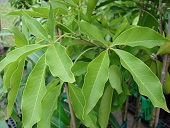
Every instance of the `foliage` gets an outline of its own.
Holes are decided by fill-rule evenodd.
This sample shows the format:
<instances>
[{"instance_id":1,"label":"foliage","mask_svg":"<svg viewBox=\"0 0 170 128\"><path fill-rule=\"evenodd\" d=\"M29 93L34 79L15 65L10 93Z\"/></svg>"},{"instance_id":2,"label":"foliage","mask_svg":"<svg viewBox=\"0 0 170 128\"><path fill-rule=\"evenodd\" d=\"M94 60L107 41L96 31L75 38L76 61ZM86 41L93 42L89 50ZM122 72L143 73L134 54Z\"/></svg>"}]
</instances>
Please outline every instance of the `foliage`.
<instances>
[{"instance_id":1,"label":"foliage","mask_svg":"<svg viewBox=\"0 0 170 128\"><path fill-rule=\"evenodd\" d=\"M78 121L76 123L77 127L83 126L94 128L100 127L104 128L108 125L110 113L120 109L125 101L127 95L130 95L130 87L134 80L137 83L140 93L150 98L154 106L159 107L169 112L164 98L162 89L159 81L157 67L152 68L150 62L154 61L151 56L158 51L158 46L162 46L169 40L156 32L158 29L158 24L156 23L151 26L147 26L146 21L143 21L139 11L141 3L137 1L121 1L85 0L70 0L66 1L58 0L51 0L47 2L42 1L40 6L36 7L29 5L31 9L27 10L19 10L8 13L14 15L18 15L22 17L22 25L18 28L12 28L15 40L15 49L9 52L4 59L0 60L0 71L3 72L3 91L1 95L8 94L8 102L7 106L8 112L6 118L10 117L12 113L12 109L16 107L15 104L22 110L22 126L25 128L37 127L41 128L60 127L66 127L73 122L69 118L72 113L71 108L67 108L70 101ZM63 83L68 84L69 96L67 93L67 100L64 100L65 94ZM145 16L150 20L151 15L154 21L153 15L148 12ZM13 109L13 114L17 110ZM154 30L148 27L156 28Z\"/></svg>"}]
</instances>

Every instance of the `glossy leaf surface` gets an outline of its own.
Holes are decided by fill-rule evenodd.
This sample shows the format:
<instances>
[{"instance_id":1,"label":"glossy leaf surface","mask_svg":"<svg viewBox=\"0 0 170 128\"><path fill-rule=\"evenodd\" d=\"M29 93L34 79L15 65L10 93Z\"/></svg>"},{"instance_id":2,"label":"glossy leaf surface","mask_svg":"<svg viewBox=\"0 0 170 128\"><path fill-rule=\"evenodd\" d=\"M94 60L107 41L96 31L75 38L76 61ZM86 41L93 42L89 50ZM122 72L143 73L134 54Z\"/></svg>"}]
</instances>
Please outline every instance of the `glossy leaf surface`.
<instances>
[{"instance_id":1,"label":"glossy leaf surface","mask_svg":"<svg viewBox=\"0 0 170 128\"><path fill-rule=\"evenodd\" d=\"M104 51L97 57L91 62L89 64L87 70L87 72L84 79L84 84L82 90L83 94L85 98L84 116L86 116L94 107L97 103L100 98L103 94L105 83L106 83L108 79L108 75L109 63L108 50Z\"/></svg>"},{"instance_id":2,"label":"glossy leaf surface","mask_svg":"<svg viewBox=\"0 0 170 128\"><path fill-rule=\"evenodd\" d=\"M30 128L41 119L42 109L41 103L42 99L46 92L45 81L45 71L46 65L45 60L45 56L43 55L39 60L30 74L27 80L25 88L23 93L22 100L22 115L24 128Z\"/></svg>"},{"instance_id":3,"label":"glossy leaf surface","mask_svg":"<svg viewBox=\"0 0 170 128\"><path fill-rule=\"evenodd\" d=\"M123 67L127 69L132 75L135 81L138 85L139 89L139 92L143 95L148 96L152 103L155 107L159 107L163 109L168 112L170 112L169 111L166 105L165 99L163 95L162 86L159 80L151 70L139 59L135 57L131 54L127 52L121 50L115 49L114 50L118 55L120 58L121 63Z\"/></svg>"},{"instance_id":4,"label":"glossy leaf surface","mask_svg":"<svg viewBox=\"0 0 170 128\"><path fill-rule=\"evenodd\" d=\"M57 76L61 79L66 82L70 82L71 83L75 81L75 79L73 73L72 74L71 69L73 65L72 61L67 54L66 51L65 47L64 47L57 42L57 43L54 44L49 47L46 53L46 57L47 63L53 76ZM50 58L53 57L53 59Z\"/></svg>"}]
</instances>

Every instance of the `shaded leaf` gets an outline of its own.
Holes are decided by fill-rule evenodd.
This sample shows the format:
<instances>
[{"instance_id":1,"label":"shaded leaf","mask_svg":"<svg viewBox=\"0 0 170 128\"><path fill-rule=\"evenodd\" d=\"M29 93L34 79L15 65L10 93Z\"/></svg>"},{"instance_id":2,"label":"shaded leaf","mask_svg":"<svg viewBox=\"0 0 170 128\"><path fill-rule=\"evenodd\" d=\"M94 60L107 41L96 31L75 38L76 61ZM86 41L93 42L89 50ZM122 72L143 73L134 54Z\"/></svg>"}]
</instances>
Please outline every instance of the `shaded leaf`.
<instances>
[{"instance_id":1,"label":"shaded leaf","mask_svg":"<svg viewBox=\"0 0 170 128\"><path fill-rule=\"evenodd\" d=\"M105 45L106 46L108 44L104 39L99 29L95 26L84 21L85 22L79 22L81 32L87 35L88 36L93 40L95 40L100 42L103 44L99 44L102 46Z\"/></svg>"},{"instance_id":2,"label":"shaded leaf","mask_svg":"<svg viewBox=\"0 0 170 128\"><path fill-rule=\"evenodd\" d=\"M139 89L139 92L143 95L148 96L152 103L155 107L159 107L163 109L168 112L169 112L168 108L167 108L165 100L162 89L162 86L159 80L155 75L142 61L135 57L131 54L127 52L121 50L115 49L114 50L118 55L120 58L121 63L123 67L127 69L132 75L135 81L138 85Z\"/></svg>"},{"instance_id":3,"label":"shaded leaf","mask_svg":"<svg viewBox=\"0 0 170 128\"><path fill-rule=\"evenodd\" d=\"M15 45L19 47L23 46L28 44L27 40L25 36L17 27L13 27L12 30L14 34L15 41Z\"/></svg>"},{"instance_id":4,"label":"shaded leaf","mask_svg":"<svg viewBox=\"0 0 170 128\"><path fill-rule=\"evenodd\" d=\"M19 89L22 78L24 68L25 64L25 58L23 59L19 62L17 67L15 71L13 72L11 77L10 80L10 85L11 89L8 95L8 99L7 112L7 117L6 117L7 119L10 118L11 115L13 110L13 106L17 96Z\"/></svg>"},{"instance_id":5,"label":"shaded leaf","mask_svg":"<svg viewBox=\"0 0 170 128\"><path fill-rule=\"evenodd\" d=\"M54 44L50 46L47 50L46 55L47 65L48 65L53 76L57 76L61 79L66 82L70 82L71 83L75 81L75 79L73 73L72 74L71 69L73 65L72 61L67 54L66 51L65 47L64 47L57 42L57 43ZM53 59L50 58L53 57Z\"/></svg>"},{"instance_id":6,"label":"shaded leaf","mask_svg":"<svg viewBox=\"0 0 170 128\"><path fill-rule=\"evenodd\" d=\"M119 67L116 65L111 65L109 68L109 81L113 89L115 89L118 93L119 95L122 91L121 80L121 75Z\"/></svg>"},{"instance_id":7,"label":"shaded leaf","mask_svg":"<svg viewBox=\"0 0 170 128\"><path fill-rule=\"evenodd\" d=\"M99 119L98 120L101 127L102 128L106 128L108 124L110 112L111 112L112 99L113 93L113 88L109 85L108 85L104 92L104 93L101 99L99 110L99 116L98 114Z\"/></svg>"},{"instance_id":8,"label":"shaded leaf","mask_svg":"<svg viewBox=\"0 0 170 128\"><path fill-rule=\"evenodd\" d=\"M40 121L37 124L38 128L51 128L50 126L52 117L54 110L58 109L57 108L58 100L58 98L60 94L62 85L59 85L55 87L51 90L46 95L43 99L42 106L42 110L43 112L41 117L42 117Z\"/></svg>"},{"instance_id":9,"label":"shaded leaf","mask_svg":"<svg viewBox=\"0 0 170 128\"><path fill-rule=\"evenodd\" d=\"M92 15L92 13L96 6L98 1L100 0L88 0L87 3L87 10L86 14L88 17L90 19Z\"/></svg>"},{"instance_id":10,"label":"shaded leaf","mask_svg":"<svg viewBox=\"0 0 170 128\"><path fill-rule=\"evenodd\" d=\"M93 111L91 112L86 116L85 117L84 119L82 118L84 105L85 105L85 100L80 88L79 88L72 84L71 84L68 86L69 88L70 99L73 106L73 109L76 115L83 123L85 125L88 127L95 128L97 128L96 123L97 119Z\"/></svg>"},{"instance_id":11,"label":"shaded leaf","mask_svg":"<svg viewBox=\"0 0 170 128\"><path fill-rule=\"evenodd\" d=\"M31 33L35 36L41 39L49 40L48 39L48 35L46 31L40 23L35 19L31 17L25 13L23 13L23 16L28 27Z\"/></svg>"},{"instance_id":12,"label":"shaded leaf","mask_svg":"<svg viewBox=\"0 0 170 128\"><path fill-rule=\"evenodd\" d=\"M42 109L41 103L42 99L46 92L45 81L45 70L46 66L45 59L45 55L43 55L39 60L30 74L27 80L25 88L23 93L22 100L22 116L24 128L30 128L41 119Z\"/></svg>"},{"instance_id":13,"label":"shaded leaf","mask_svg":"<svg viewBox=\"0 0 170 128\"><path fill-rule=\"evenodd\" d=\"M11 63L15 61L17 61L21 59L34 52L35 51L47 46L48 45L31 44L33 45L27 45L20 48L17 48L9 53L7 55L1 62L0 60L0 72L7 66Z\"/></svg>"},{"instance_id":14,"label":"shaded leaf","mask_svg":"<svg viewBox=\"0 0 170 128\"><path fill-rule=\"evenodd\" d=\"M97 57L91 62L89 63L86 75L85 76L84 82L82 90L83 94L85 98L84 115L83 114L84 118L94 107L97 103L100 98L103 94L105 83L106 83L108 79L108 75L109 63L108 50L104 51Z\"/></svg>"},{"instance_id":15,"label":"shaded leaf","mask_svg":"<svg viewBox=\"0 0 170 128\"><path fill-rule=\"evenodd\" d=\"M118 36L113 43L112 47L113 46L118 45L127 45L132 47L139 46L147 47L148 48L152 48L156 46L160 46L168 40L162 36L155 31L149 28L136 26L134 27L133 27L125 31Z\"/></svg>"},{"instance_id":16,"label":"shaded leaf","mask_svg":"<svg viewBox=\"0 0 170 128\"><path fill-rule=\"evenodd\" d=\"M75 63L72 68L72 71L75 76L79 76L83 74L87 71L88 62L79 61Z\"/></svg>"},{"instance_id":17,"label":"shaded leaf","mask_svg":"<svg viewBox=\"0 0 170 128\"><path fill-rule=\"evenodd\" d=\"M50 8L49 15L47 21L47 27L49 34L50 35L52 40L54 40L54 34L55 22L53 10L52 6L50 4Z\"/></svg>"}]
</instances>

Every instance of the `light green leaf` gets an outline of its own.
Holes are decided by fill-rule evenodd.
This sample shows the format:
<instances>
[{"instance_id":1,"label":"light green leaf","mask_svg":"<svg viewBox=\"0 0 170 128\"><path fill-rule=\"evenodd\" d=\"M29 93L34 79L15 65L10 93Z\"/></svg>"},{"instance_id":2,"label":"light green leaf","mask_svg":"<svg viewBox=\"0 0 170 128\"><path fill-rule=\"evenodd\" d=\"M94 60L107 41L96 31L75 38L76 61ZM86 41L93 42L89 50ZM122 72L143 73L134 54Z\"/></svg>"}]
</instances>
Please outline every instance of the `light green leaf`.
<instances>
[{"instance_id":1,"label":"light green leaf","mask_svg":"<svg viewBox=\"0 0 170 128\"><path fill-rule=\"evenodd\" d=\"M6 116L7 120L11 115L13 110L13 106L17 96L19 90L20 84L22 77L25 64L25 58L23 59L19 62L17 67L15 71L13 72L11 77L10 80L10 85L11 89L8 95L8 99L7 112L7 118Z\"/></svg>"},{"instance_id":2,"label":"light green leaf","mask_svg":"<svg viewBox=\"0 0 170 128\"><path fill-rule=\"evenodd\" d=\"M5 120L4 121L2 117L0 120L0 127L3 128L9 128Z\"/></svg>"},{"instance_id":3,"label":"light green leaf","mask_svg":"<svg viewBox=\"0 0 170 128\"><path fill-rule=\"evenodd\" d=\"M38 7L30 6L35 13L39 13L40 14L44 16L42 17L48 17L49 10L47 9L49 8L43 7Z\"/></svg>"},{"instance_id":4,"label":"light green leaf","mask_svg":"<svg viewBox=\"0 0 170 128\"><path fill-rule=\"evenodd\" d=\"M141 94L146 96L150 99L152 103L155 107L159 107L163 109L168 112L169 112L168 108L167 108L165 99L163 94L162 87L162 86L159 80L155 75L149 68L146 64L139 59L135 57L131 54L127 52L121 50L115 49L113 49L120 58L121 63L123 67L127 69L132 75L135 81L138 85L139 91Z\"/></svg>"},{"instance_id":5,"label":"light green leaf","mask_svg":"<svg viewBox=\"0 0 170 128\"><path fill-rule=\"evenodd\" d=\"M54 34L55 22L53 10L52 6L50 4L50 8L49 15L47 21L47 27L49 34L50 35L52 40L54 40Z\"/></svg>"},{"instance_id":6,"label":"light green leaf","mask_svg":"<svg viewBox=\"0 0 170 128\"><path fill-rule=\"evenodd\" d=\"M27 41L29 40L29 34L28 30L24 17L22 17L22 33L24 34Z\"/></svg>"},{"instance_id":7,"label":"light green leaf","mask_svg":"<svg viewBox=\"0 0 170 128\"><path fill-rule=\"evenodd\" d=\"M104 46L102 45L107 46L108 44L104 39L99 29L95 26L91 24L88 24L90 23L83 21L85 22L79 22L81 32L85 34L91 38L93 40L95 40L100 42L103 43L99 45L101 45Z\"/></svg>"},{"instance_id":8,"label":"light green leaf","mask_svg":"<svg viewBox=\"0 0 170 128\"><path fill-rule=\"evenodd\" d=\"M45 72L46 66L45 59L45 55L43 55L39 60L30 74L27 80L25 88L23 93L22 100L21 109L22 107L22 115L24 128L30 128L41 119L42 109L41 103L42 99L46 92L45 81Z\"/></svg>"},{"instance_id":9,"label":"light green leaf","mask_svg":"<svg viewBox=\"0 0 170 128\"><path fill-rule=\"evenodd\" d=\"M75 76L79 76L83 74L87 71L88 62L79 61L75 63L72 68L72 71Z\"/></svg>"},{"instance_id":10,"label":"light green leaf","mask_svg":"<svg viewBox=\"0 0 170 128\"><path fill-rule=\"evenodd\" d=\"M41 14L32 10L24 10L25 13L30 16L35 17L41 17L45 18L47 17L43 17L45 16ZM8 15L13 15L22 16L23 10L21 9L19 10L14 10L8 13Z\"/></svg>"},{"instance_id":11,"label":"light green leaf","mask_svg":"<svg viewBox=\"0 0 170 128\"><path fill-rule=\"evenodd\" d=\"M47 50L46 55L47 65L48 65L53 76L57 76L65 82L68 82L73 83L75 80L73 73L72 74L71 69L73 65L72 61L67 54L66 51L65 47L64 47L57 42L56 43L50 46ZM53 57L53 59L50 58Z\"/></svg>"},{"instance_id":12,"label":"light green leaf","mask_svg":"<svg viewBox=\"0 0 170 128\"><path fill-rule=\"evenodd\" d=\"M25 36L17 27L13 27L12 30L14 34L15 41L15 45L19 47L23 46L28 44L27 40Z\"/></svg>"},{"instance_id":13,"label":"light green leaf","mask_svg":"<svg viewBox=\"0 0 170 128\"><path fill-rule=\"evenodd\" d=\"M35 36L41 39L49 40L48 39L48 35L46 31L40 23L35 19L31 17L25 13L23 13L23 16L28 27L31 33Z\"/></svg>"},{"instance_id":14,"label":"light green leaf","mask_svg":"<svg viewBox=\"0 0 170 128\"><path fill-rule=\"evenodd\" d=\"M116 65L111 65L109 69L109 81L113 89L115 89L118 93L119 95L122 91L121 80L121 75L119 67Z\"/></svg>"},{"instance_id":15,"label":"light green leaf","mask_svg":"<svg viewBox=\"0 0 170 128\"><path fill-rule=\"evenodd\" d=\"M73 109L76 115L76 117L77 117L82 121L85 126L92 128L97 128L96 123L97 119L93 111L88 114L84 119L82 118L84 105L85 105L85 100L83 95L81 89L72 84L69 84L68 88L69 86L69 89L70 99L73 106Z\"/></svg>"},{"instance_id":16,"label":"light green leaf","mask_svg":"<svg viewBox=\"0 0 170 128\"><path fill-rule=\"evenodd\" d=\"M42 110L43 112L41 118L42 116L41 120L37 123L38 128L52 128L50 127L51 121L51 120L54 110L58 109L57 108L58 100L58 98L60 94L62 85L59 85L55 87L47 93L43 100L42 105Z\"/></svg>"},{"instance_id":17,"label":"light green leaf","mask_svg":"<svg viewBox=\"0 0 170 128\"><path fill-rule=\"evenodd\" d=\"M34 52L35 51L36 51L42 48L48 46L46 45L33 44L31 45L27 45L20 48L17 48L9 53L7 55L1 62L0 60L0 72L7 66L11 63L19 60Z\"/></svg>"},{"instance_id":18,"label":"light green leaf","mask_svg":"<svg viewBox=\"0 0 170 128\"><path fill-rule=\"evenodd\" d=\"M96 6L98 1L100 0L88 0L87 3L87 10L86 14L88 17L90 19L92 15L92 13Z\"/></svg>"},{"instance_id":19,"label":"light green leaf","mask_svg":"<svg viewBox=\"0 0 170 128\"><path fill-rule=\"evenodd\" d=\"M109 85L108 85L104 92L104 93L101 99L99 110L99 116L98 114L99 119L98 120L101 127L102 128L106 128L108 124L110 112L111 112L112 99L113 93L113 88Z\"/></svg>"},{"instance_id":20,"label":"light green leaf","mask_svg":"<svg viewBox=\"0 0 170 128\"><path fill-rule=\"evenodd\" d=\"M149 48L152 48L156 46L160 46L168 40L162 36L155 31L149 28L145 27L142 27L136 26L134 27L133 27L125 31L118 36L113 43L112 47L113 46L118 45L127 45L133 47L137 46L141 46Z\"/></svg>"},{"instance_id":21,"label":"light green leaf","mask_svg":"<svg viewBox=\"0 0 170 128\"><path fill-rule=\"evenodd\" d=\"M163 54L170 53L170 41L169 41L165 43L160 47L160 48L157 53L159 55Z\"/></svg>"},{"instance_id":22,"label":"light green leaf","mask_svg":"<svg viewBox=\"0 0 170 128\"><path fill-rule=\"evenodd\" d=\"M83 116L85 117L94 107L97 103L100 98L103 94L104 88L109 76L108 77L109 61L108 52L109 51L105 50L97 57L91 62L89 63L87 71L87 74L85 75L83 89L82 87L82 92L85 98L85 103L84 112Z\"/></svg>"},{"instance_id":23,"label":"light green leaf","mask_svg":"<svg viewBox=\"0 0 170 128\"><path fill-rule=\"evenodd\" d=\"M16 69L18 64L18 62L12 62L14 63L10 63L4 70L3 83L3 91L6 92L7 92L10 85L10 80L13 73Z\"/></svg>"}]
</instances>

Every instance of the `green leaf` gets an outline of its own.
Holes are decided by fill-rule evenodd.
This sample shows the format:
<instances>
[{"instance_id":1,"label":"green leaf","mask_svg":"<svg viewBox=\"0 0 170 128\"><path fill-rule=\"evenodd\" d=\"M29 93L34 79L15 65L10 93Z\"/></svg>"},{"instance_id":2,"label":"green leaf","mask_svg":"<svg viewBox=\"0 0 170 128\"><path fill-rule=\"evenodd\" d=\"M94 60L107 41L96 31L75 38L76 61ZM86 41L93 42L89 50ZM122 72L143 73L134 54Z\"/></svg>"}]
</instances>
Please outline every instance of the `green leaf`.
<instances>
[{"instance_id":1,"label":"green leaf","mask_svg":"<svg viewBox=\"0 0 170 128\"><path fill-rule=\"evenodd\" d=\"M112 47L113 46L118 45L127 45L133 47L137 46L141 46L149 48L152 48L156 46L160 46L168 40L162 36L155 31L149 28L136 26L134 27L133 27L125 31L118 36L113 43Z\"/></svg>"},{"instance_id":2,"label":"green leaf","mask_svg":"<svg viewBox=\"0 0 170 128\"><path fill-rule=\"evenodd\" d=\"M170 53L170 42L169 41L165 43L160 47L160 48L157 53L157 55L166 54L166 53Z\"/></svg>"},{"instance_id":3,"label":"green leaf","mask_svg":"<svg viewBox=\"0 0 170 128\"><path fill-rule=\"evenodd\" d=\"M100 98L103 94L104 88L109 76L108 77L109 61L108 52L109 51L105 50L97 57L91 62L89 63L88 67L87 72L84 79L84 84L82 90L83 94L85 98L84 115L83 113L84 118L94 107L97 103Z\"/></svg>"},{"instance_id":4,"label":"green leaf","mask_svg":"<svg viewBox=\"0 0 170 128\"><path fill-rule=\"evenodd\" d=\"M48 35L46 31L40 23L36 20L25 13L23 13L23 16L28 27L31 33L35 36L41 39L49 40L48 39Z\"/></svg>"},{"instance_id":5,"label":"green leaf","mask_svg":"<svg viewBox=\"0 0 170 128\"><path fill-rule=\"evenodd\" d=\"M3 91L6 92L7 92L10 85L10 80L13 73L16 69L18 64L18 62L12 62L14 63L10 63L4 70L3 83Z\"/></svg>"},{"instance_id":6,"label":"green leaf","mask_svg":"<svg viewBox=\"0 0 170 128\"><path fill-rule=\"evenodd\" d=\"M68 82L73 83L75 80L73 73L72 74L71 69L73 65L72 61L67 54L66 51L65 47L64 47L57 42L56 43L50 46L47 50L46 55L47 65L48 65L53 76L57 76L65 82ZM53 57L53 59L50 58Z\"/></svg>"},{"instance_id":7,"label":"green leaf","mask_svg":"<svg viewBox=\"0 0 170 128\"><path fill-rule=\"evenodd\" d=\"M50 8L49 15L47 21L47 27L49 34L50 35L52 40L54 40L54 36L55 22L54 15L52 6L50 4Z\"/></svg>"},{"instance_id":8,"label":"green leaf","mask_svg":"<svg viewBox=\"0 0 170 128\"><path fill-rule=\"evenodd\" d=\"M57 108L58 100L58 98L60 94L62 85L59 85L55 87L51 90L46 95L43 99L42 106L42 110L43 112L41 117L42 117L40 121L37 124L38 128L51 128L50 126L52 117L54 110L58 109Z\"/></svg>"},{"instance_id":9,"label":"green leaf","mask_svg":"<svg viewBox=\"0 0 170 128\"><path fill-rule=\"evenodd\" d=\"M168 108L167 108L165 99L163 94L162 87L162 86L159 80L151 70L146 65L146 64L139 59L135 57L131 54L127 52L121 50L115 49L114 50L118 55L120 58L121 63L123 67L127 69L132 75L135 81L138 85L139 89L139 92L143 95L148 96L152 103L155 107L159 107L163 109L168 112L169 112Z\"/></svg>"},{"instance_id":10,"label":"green leaf","mask_svg":"<svg viewBox=\"0 0 170 128\"><path fill-rule=\"evenodd\" d=\"M0 127L3 128L9 128L6 122L6 121L1 118L0 121Z\"/></svg>"},{"instance_id":11,"label":"green leaf","mask_svg":"<svg viewBox=\"0 0 170 128\"><path fill-rule=\"evenodd\" d=\"M47 17L43 17L45 16L32 10L24 10L25 13L30 16L35 17L41 17L45 18ZM22 16L23 10L19 9L21 10L14 10L8 13L8 15L13 15Z\"/></svg>"},{"instance_id":12,"label":"green leaf","mask_svg":"<svg viewBox=\"0 0 170 128\"><path fill-rule=\"evenodd\" d=\"M46 45L33 44L31 45L27 45L20 48L17 48L9 53L7 55L0 63L0 72L7 66L11 63L19 60L34 52L35 51L36 51L42 48L48 46Z\"/></svg>"},{"instance_id":13,"label":"green leaf","mask_svg":"<svg viewBox=\"0 0 170 128\"><path fill-rule=\"evenodd\" d=\"M83 74L87 71L87 67L89 63L87 62L79 61L75 63L72 68L72 71L75 76L79 76Z\"/></svg>"},{"instance_id":14,"label":"green leaf","mask_svg":"<svg viewBox=\"0 0 170 128\"><path fill-rule=\"evenodd\" d=\"M90 19L92 15L92 13L96 6L99 0L88 0L87 5L87 10L86 14L88 17Z\"/></svg>"},{"instance_id":15,"label":"green leaf","mask_svg":"<svg viewBox=\"0 0 170 128\"><path fill-rule=\"evenodd\" d=\"M119 95L122 91L121 80L121 75L119 67L116 65L111 65L109 68L109 81L113 89L115 89L118 93Z\"/></svg>"},{"instance_id":16,"label":"green leaf","mask_svg":"<svg viewBox=\"0 0 170 128\"><path fill-rule=\"evenodd\" d=\"M25 36L17 27L13 27L12 30L14 34L15 41L15 45L18 47L20 47L28 44L27 40Z\"/></svg>"},{"instance_id":17,"label":"green leaf","mask_svg":"<svg viewBox=\"0 0 170 128\"><path fill-rule=\"evenodd\" d=\"M25 88L23 93L22 100L21 109L22 107L22 115L24 128L30 128L41 119L42 111L42 107L41 105L42 99L46 92L45 81L45 72L46 66L45 59L45 55L43 55L39 60L30 74L27 80Z\"/></svg>"},{"instance_id":18,"label":"green leaf","mask_svg":"<svg viewBox=\"0 0 170 128\"><path fill-rule=\"evenodd\" d=\"M104 39L99 29L95 26L91 24L88 24L90 23L83 21L85 22L79 22L81 32L87 35L88 36L93 40L95 40L100 42L103 43L99 45L104 46L102 45L106 46L109 44L104 40Z\"/></svg>"},{"instance_id":19,"label":"green leaf","mask_svg":"<svg viewBox=\"0 0 170 128\"><path fill-rule=\"evenodd\" d=\"M99 119L98 120L101 127L102 128L106 128L108 124L110 112L111 112L112 99L113 93L113 88L109 85L108 85L104 92L104 93L101 99L99 110L99 116L98 114Z\"/></svg>"},{"instance_id":20,"label":"green leaf","mask_svg":"<svg viewBox=\"0 0 170 128\"><path fill-rule=\"evenodd\" d=\"M19 62L17 67L15 71L13 73L10 79L10 85L11 89L8 95L8 99L7 112L7 117L6 117L7 119L10 118L11 115L13 110L13 106L17 96L19 89L22 77L25 64L25 58L23 59Z\"/></svg>"},{"instance_id":21,"label":"green leaf","mask_svg":"<svg viewBox=\"0 0 170 128\"><path fill-rule=\"evenodd\" d=\"M88 127L95 128L97 127L96 124L97 119L93 111L91 112L86 116L85 117L84 119L82 118L84 105L85 105L85 100L83 95L81 89L72 84L69 84L68 88L69 86L69 89L70 99L73 106L73 109L76 115L76 117L77 117L82 121L84 125Z\"/></svg>"},{"instance_id":22,"label":"green leaf","mask_svg":"<svg viewBox=\"0 0 170 128\"><path fill-rule=\"evenodd\" d=\"M170 75L168 74L167 73L166 78L164 85L163 91L165 94L169 94L170 92Z\"/></svg>"}]
</instances>

